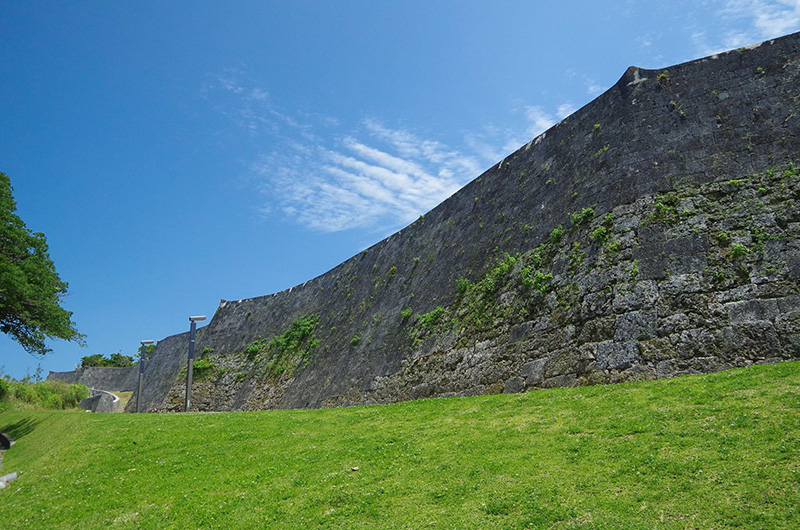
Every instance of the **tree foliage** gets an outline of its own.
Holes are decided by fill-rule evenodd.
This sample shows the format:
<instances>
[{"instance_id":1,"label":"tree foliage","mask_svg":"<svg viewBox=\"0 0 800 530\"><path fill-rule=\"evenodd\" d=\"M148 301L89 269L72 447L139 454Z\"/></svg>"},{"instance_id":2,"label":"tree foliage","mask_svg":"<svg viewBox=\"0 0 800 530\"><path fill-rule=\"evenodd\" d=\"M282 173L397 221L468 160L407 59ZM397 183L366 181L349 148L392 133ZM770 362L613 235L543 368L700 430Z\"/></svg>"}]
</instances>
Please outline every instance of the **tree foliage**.
<instances>
[{"instance_id":1,"label":"tree foliage","mask_svg":"<svg viewBox=\"0 0 800 530\"><path fill-rule=\"evenodd\" d=\"M60 304L67 291L68 285L60 279L50 258L44 234L32 232L15 213L16 209L9 177L0 171L0 331L8 335L30 353L40 355L51 351L45 344L45 338L55 338L82 343L84 336L79 333L71 319L72 313L62 308Z\"/></svg>"},{"instance_id":2,"label":"tree foliage","mask_svg":"<svg viewBox=\"0 0 800 530\"><path fill-rule=\"evenodd\" d=\"M134 358L117 352L111 354L107 357L101 354L97 354L86 356L81 358L81 368L92 367L129 367L134 365Z\"/></svg>"}]
</instances>

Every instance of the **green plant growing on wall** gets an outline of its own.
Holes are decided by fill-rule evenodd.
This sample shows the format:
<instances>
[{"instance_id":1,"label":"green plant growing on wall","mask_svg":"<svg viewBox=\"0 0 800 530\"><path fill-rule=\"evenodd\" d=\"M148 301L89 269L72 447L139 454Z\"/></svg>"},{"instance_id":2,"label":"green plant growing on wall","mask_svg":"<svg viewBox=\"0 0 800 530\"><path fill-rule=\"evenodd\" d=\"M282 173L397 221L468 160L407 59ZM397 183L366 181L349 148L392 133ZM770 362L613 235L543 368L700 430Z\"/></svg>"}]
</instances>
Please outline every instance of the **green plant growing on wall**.
<instances>
[{"instance_id":1,"label":"green plant growing on wall","mask_svg":"<svg viewBox=\"0 0 800 530\"><path fill-rule=\"evenodd\" d=\"M412 308L408 307L401 311L401 316L403 320L407 320L412 314L413 312Z\"/></svg>"},{"instance_id":2,"label":"green plant growing on wall","mask_svg":"<svg viewBox=\"0 0 800 530\"><path fill-rule=\"evenodd\" d=\"M734 243L731 247L731 256L736 259L746 256L750 251L744 244L740 243Z\"/></svg>"},{"instance_id":3,"label":"green plant growing on wall","mask_svg":"<svg viewBox=\"0 0 800 530\"><path fill-rule=\"evenodd\" d=\"M601 245L605 243L609 236L609 229L605 226L601 225L593 230L589 235L590 240Z\"/></svg>"},{"instance_id":4,"label":"green plant growing on wall","mask_svg":"<svg viewBox=\"0 0 800 530\"><path fill-rule=\"evenodd\" d=\"M421 315L417 315L417 320L419 324L422 328L430 328L436 325L442 318L446 312L445 308L441 306L438 306L431 311Z\"/></svg>"},{"instance_id":5,"label":"green plant growing on wall","mask_svg":"<svg viewBox=\"0 0 800 530\"><path fill-rule=\"evenodd\" d=\"M267 343L264 339L260 337L254 341L247 346L244 351L245 355L247 356L248 360L252 360L263 350L267 349Z\"/></svg>"},{"instance_id":6,"label":"green plant growing on wall","mask_svg":"<svg viewBox=\"0 0 800 530\"><path fill-rule=\"evenodd\" d=\"M571 272L575 272L579 269L583 262L584 255L580 247L580 243L577 240L573 242L572 251L569 256L569 268Z\"/></svg>"},{"instance_id":7,"label":"green plant growing on wall","mask_svg":"<svg viewBox=\"0 0 800 530\"><path fill-rule=\"evenodd\" d=\"M770 238L768 234L763 229L757 228L752 228L750 233L751 235L753 246L753 250L759 254L763 254L764 250L765 242Z\"/></svg>"},{"instance_id":8,"label":"green plant growing on wall","mask_svg":"<svg viewBox=\"0 0 800 530\"><path fill-rule=\"evenodd\" d=\"M682 118L683 118L687 115L683 109L683 104L677 102L673 100L674 101L670 101L670 105L673 110Z\"/></svg>"},{"instance_id":9,"label":"green plant growing on wall","mask_svg":"<svg viewBox=\"0 0 800 530\"><path fill-rule=\"evenodd\" d=\"M597 151L594 156L597 157L609 151L610 147L609 145L605 145Z\"/></svg>"},{"instance_id":10,"label":"green plant growing on wall","mask_svg":"<svg viewBox=\"0 0 800 530\"><path fill-rule=\"evenodd\" d=\"M661 222L674 224L680 221L680 217L677 212L678 196L675 192L670 192L660 196L654 204L655 212L649 214L649 219L654 222Z\"/></svg>"},{"instance_id":11,"label":"green plant growing on wall","mask_svg":"<svg viewBox=\"0 0 800 530\"><path fill-rule=\"evenodd\" d=\"M214 362L204 356L199 358L194 361L193 366L192 374L195 380L202 380L207 378L213 374L216 367Z\"/></svg>"},{"instance_id":12,"label":"green plant growing on wall","mask_svg":"<svg viewBox=\"0 0 800 530\"><path fill-rule=\"evenodd\" d=\"M523 286L538 293L538 294L543 295L547 294L552 289L551 281L553 277L552 273L545 273L539 270L536 270L529 266L530 267L523 267L521 273Z\"/></svg>"},{"instance_id":13,"label":"green plant growing on wall","mask_svg":"<svg viewBox=\"0 0 800 530\"><path fill-rule=\"evenodd\" d=\"M470 285L470 281L466 278L462 276L463 277L459 277L456 281L456 287L458 292L463 294L469 287Z\"/></svg>"},{"instance_id":14,"label":"green plant growing on wall","mask_svg":"<svg viewBox=\"0 0 800 530\"><path fill-rule=\"evenodd\" d=\"M594 215L594 208L583 208L580 212L576 212L571 215L572 224L576 227L589 223L593 219Z\"/></svg>"},{"instance_id":15,"label":"green plant growing on wall","mask_svg":"<svg viewBox=\"0 0 800 530\"><path fill-rule=\"evenodd\" d=\"M618 241L609 241L604 245L604 249L608 252L612 254L616 254L620 251L622 244Z\"/></svg>"},{"instance_id":16,"label":"green plant growing on wall","mask_svg":"<svg viewBox=\"0 0 800 530\"><path fill-rule=\"evenodd\" d=\"M259 358L265 362L262 374L272 378L285 373L291 374L296 368L305 368L310 361L313 352L320 342L314 334L319 322L319 316L315 314L309 314L296 318L284 333L269 340L258 338L246 347L244 352L250 362Z\"/></svg>"},{"instance_id":17,"label":"green plant growing on wall","mask_svg":"<svg viewBox=\"0 0 800 530\"><path fill-rule=\"evenodd\" d=\"M549 242L554 245L559 243L563 237L564 231L563 227L560 225L553 229L550 234L549 238Z\"/></svg>"}]
</instances>

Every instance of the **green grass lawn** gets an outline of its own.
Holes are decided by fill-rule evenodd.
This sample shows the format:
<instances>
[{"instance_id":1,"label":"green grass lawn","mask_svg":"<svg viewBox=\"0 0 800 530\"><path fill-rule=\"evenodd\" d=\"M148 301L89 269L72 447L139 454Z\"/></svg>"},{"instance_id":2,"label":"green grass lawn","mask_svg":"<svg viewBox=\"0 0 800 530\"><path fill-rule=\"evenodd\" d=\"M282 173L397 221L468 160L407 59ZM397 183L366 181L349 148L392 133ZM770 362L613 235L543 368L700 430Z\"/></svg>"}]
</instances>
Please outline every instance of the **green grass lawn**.
<instances>
[{"instance_id":1,"label":"green grass lawn","mask_svg":"<svg viewBox=\"0 0 800 530\"><path fill-rule=\"evenodd\" d=\"M113 394L120 398L121 406L124 408L127 404L132 396L133 392L131 391L112 391Z\"/></svg>"},{"instance_id":2,"label":"green grass lawn","mask_svg":"<svg viewBox=\"0 0 800 530\"><path fill-rule=\"evenodd\" d=\"M19 479L0 492L0 524L4 529L89 528L571 528L800 528L800 363L786 363L645 383L538 391L525 394L415 401L388 406L364 406L341 409L157 415L16 412L0 414L0 431L12 434L18 443L4 455L2 474L19 471Z\"/></svg>"}]
</instances>

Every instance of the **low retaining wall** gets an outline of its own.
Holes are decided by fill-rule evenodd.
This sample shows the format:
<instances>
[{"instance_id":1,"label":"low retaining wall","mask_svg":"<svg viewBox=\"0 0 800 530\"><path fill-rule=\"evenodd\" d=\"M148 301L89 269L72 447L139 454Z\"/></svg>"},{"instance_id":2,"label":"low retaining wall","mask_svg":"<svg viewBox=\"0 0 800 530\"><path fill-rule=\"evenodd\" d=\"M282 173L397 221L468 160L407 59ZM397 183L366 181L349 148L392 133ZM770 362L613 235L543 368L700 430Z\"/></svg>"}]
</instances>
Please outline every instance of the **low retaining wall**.
<instances>
[{"instance_id":1,"label":"low retaining wall","mask_svg":"<svg viewBox=\"0 0 800 530\"><path fill-rule=\"evenodd\" d=\"M104 390L90 389L90 396L84 399L79 403L79 407L92 412L103 413L114 413L122 411L122 404L118 396Z\"/></svg>"},{"instance_id":2,"label":"low retaining wall","mask_svg":"<svg viewBox=\"0 0 800 530\"><path fill-rule=\"evenodd\" d=\"M134 391L138 380L138 365L122 368L116 367L94 367L82 368L68 372L49 372L47 380L58 380L73 384L83 384L90 388L118 391Z\"/></svg>"}]
</instances>

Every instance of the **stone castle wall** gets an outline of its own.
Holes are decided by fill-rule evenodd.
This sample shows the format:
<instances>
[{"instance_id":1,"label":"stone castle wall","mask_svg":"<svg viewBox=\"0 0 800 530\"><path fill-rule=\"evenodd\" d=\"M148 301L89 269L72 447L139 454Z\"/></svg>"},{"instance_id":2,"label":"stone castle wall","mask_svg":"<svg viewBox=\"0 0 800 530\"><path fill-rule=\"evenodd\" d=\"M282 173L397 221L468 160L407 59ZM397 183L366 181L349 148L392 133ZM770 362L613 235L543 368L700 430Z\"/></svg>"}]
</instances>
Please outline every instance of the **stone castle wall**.
<instances>
[{"instance_id":1,"label":"stone castle wall","mask_svg":"<svg viewBox=\"0 0 800 530\"><path fill-rule=\"evenodd\" d=\"M461 395L667 376L800 357L798 345L798 179L792 164L800 161L800 33L755 46L658 70L631 67L609 91L494 166L418 221L315 279L274 295L223 303L197 339L197 352L212 365L193 387L193 402L200 411L325 406L394 401L432 396ZM185 364L185 334L160 342L145 374L147 410L179 410L183 402L181 355ZM310 315L319 317L306 349L279 355L262 345Z\"/></svg>"}]
</instances>

